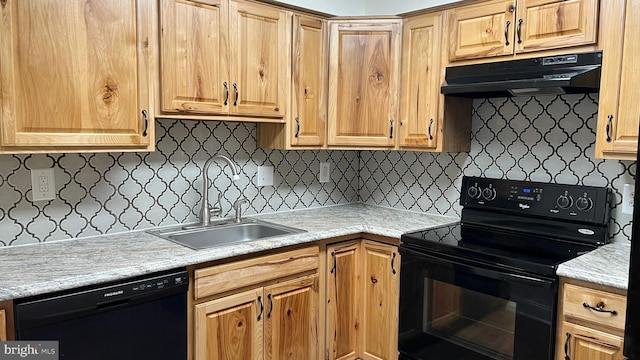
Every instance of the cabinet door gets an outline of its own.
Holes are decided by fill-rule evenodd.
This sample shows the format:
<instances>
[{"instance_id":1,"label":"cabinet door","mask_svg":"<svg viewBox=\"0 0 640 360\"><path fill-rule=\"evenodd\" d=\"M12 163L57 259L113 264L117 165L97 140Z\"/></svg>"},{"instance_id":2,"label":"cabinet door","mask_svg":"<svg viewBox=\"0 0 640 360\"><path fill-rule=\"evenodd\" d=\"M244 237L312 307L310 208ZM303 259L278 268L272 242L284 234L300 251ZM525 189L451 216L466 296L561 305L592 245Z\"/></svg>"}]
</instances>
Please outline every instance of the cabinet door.
<instances>
[{"instance_id":1,"label":"cabinet door","mask_svg":"<svg viewBox=\"0 0 640 360\"><path fill-rule=\"evenodd\" d=\"M176 112L224 114L228 112L230 90L227 47L228 13L228 0L189 1L185 0L162 0L160 9L161 59L161 89L162 101L161 106L163 112Z\"/></svg>"},{"instance_id":2,"label":"cabinet door","mask_svg":"<svg viewBox=\"0 0 640 360\"><path fill-rule=\"evenodd\" d=\"M448 11L449 55L449 61L482 58L514 54L514 20L515 4L514 0L493 0L472 5L456 7Z\"/></svg>"},{"instance_id":3,"label":"cabinet door","mask_svg":"<svg viewBox=\"0 0 640 360\"><path fill-rule=\"evenodd\" d=\"M319 357L318 348L319 339L318 332L318 298L319 284L318 275L314 274L264 288L265 300L265 310L266 314L264 332L264 359L274 360L287 359L315 359Z\"/></svg>"},{"instance_id":4,"label":"cabinet door","mask_svg":"<svg viewBox=\"0 0 640 360\"><path fill-rule=\"evenodd\" d=\"M362 332L362 359L369 360L398 359L398 334L399 288L400 282L399 272L400 258L396 246L383 244L364 240L362 244L362 284L364 288L362 299L363 317L361 322Z\"/></svg>"},{"instance_id":5,"label":"cabinet door","mask_svg":"<svg viewBox=\"0 0 640 360\"><path fill-rule=\"evenodd\" d=\"M320 146L324 144L326 124L326 93L328 69L327 64L328 55L327 48L326 21L299 15L294 15L293 20L293 48L294 46L292 81L292 97L291 102L292 110L289 122L292 127L290 144L304 146Z\"/></svg>"},{"instance_id":6,"label":"cabinet door","mask_svg":"<svg viewBox=\"0 0 640 360\"><path fill-rule=\"evenodd\" d=\"M262 288L260 288L199 304L195 306L195 360L246 360L250 359L259 360L263 359L263 343L264 303Z\"/></svg>"},{"instance_id":7,"label":"cabinet door","mask_svg":"<svg viewBox=\"0 0 640 360\"><path fill-rule=\"evenodd\" d=\"M557 335L563 337L565 346L561 349L556 350L562 352L565 359L577 360L584 359L611 360L622 360L623 356L622 352L623 338L603 332L595 330L582 326L563 321L561 333Z\"/></svg>"},{"instance_id":8,"label":"cabinet door","mask_svg":"<svg viewBox=\"0 0 640 360\"><path fill-rule=\"evenodd\" d=\"M71 148L82 146L143 147L149 146L153 122L148 78L149 52L154 44L149 44L151 21L148 7L150 0L116 0L108 1L86 0L42 0L38 1L2 0L0 27L0 85L2 96L0 121L3 145L13 147L53 146Z\"/></svg>"},{"instance_id":9,"label":"cabinet door","mask_svg":"<svg viewBox=\"0 0 640 360\"><path fill-rule=\"evenodd\" d=\"M361 326L359 312L362 304L361 287L357 285L360 278L358 262L359 246L359 241L353 241L327 247L327 266L330 267L326 275L327 281L327 301L326 315L327 319L326 332L327 352L331 360L357 359L358 355L358 339Z\"/></svg>"},{"instance_id":10,"label":"cabinet door","mask_svg":"<svg viewBox=\"0 0 640 360\"><path fill-rule=\"evenodd\" d=\"M403 63L400 146L405 147L433 149L437 147L439 124L438 109L440 81L440 44L442 32L441 15L429 15L408 19L403 25Z\"/></svg>"},{"instance_id":11,"label":"cabinet door","mask_svg":"<svg viewBox=\"0 0 640 360\"><path fill-rule=\"evenodd\" d=\"M596 144L596 157L632 160L636 159L640 113L640 102L638 101L637 90L640 78L640 44L637 39L640 34L640 24L637 20L640 16L640 1L617 1L607 4L607 8L600 9L603 13L601 24L602 32L606 31L606 35L601 35L600 42L604 53L601 78L601 85L599 98L598 121Z\"/></svg>"},{"instance_id":12,"label":"cabinet door","mask_svg":"<svg viewBox=\"0 0 640 360\"><path fill-rule=\"evenodd\" d=\"M230 113L235 114L280 117L285 116L290 87L290 53L291 13L272 7L253 3L231 0L230 5L230 76L231 82Z\"/></svg>"},{"instance_id":13,"label":"cabinet door","mask_svg":"<svg viewBox=\"0 0 640 360\"><path fill-rule=\"evenodd\" d=\"M596 43L596 34L598 19L598 0L517 0L516 38L516 52L525 52L574 46Z\"/></svg>"},{"instance_id":14,"label":"cabinet door","mask_svg":"<svg viewBox=\"0 0 640 360\"><path fill-rule=\"evenodd\" d=\"M386 147L393 147L396 142L398 127L398 109L400 74L400 21L375 21L368 23L344 21L330 23L329 108L328 145Z\"/></svg>"},{"instance_id":15,"label":"cabinet door","mask_svg":"<svg viewBox=\"0 0 640 360\"><path fill-rule=\"evenodd\" d=\"M6 310L4 309L0 309L0 341L7 341L7 327L6 314Z\"/></svg>"}]
</instances>

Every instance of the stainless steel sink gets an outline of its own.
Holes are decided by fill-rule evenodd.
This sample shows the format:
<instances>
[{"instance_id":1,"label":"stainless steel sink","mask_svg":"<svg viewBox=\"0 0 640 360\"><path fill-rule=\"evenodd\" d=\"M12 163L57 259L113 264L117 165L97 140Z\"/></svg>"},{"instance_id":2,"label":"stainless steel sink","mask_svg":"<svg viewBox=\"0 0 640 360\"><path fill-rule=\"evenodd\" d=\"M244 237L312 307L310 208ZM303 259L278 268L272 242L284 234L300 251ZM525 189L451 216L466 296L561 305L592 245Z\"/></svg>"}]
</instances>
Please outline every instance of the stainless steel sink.
<instances>
[{"instance_id":1,"label":"stainless steel sink","mask_svg":"<svg viewBox=\"0 0 640 360\"><path fill-rule=\"evenodd\" d=\"M221 246L230 245L272 237L305 232L304 230L266 222L262 221L248 220L241 223L228 222L214 223L206 227L197 226L192 228L186 227L148 231L152 234L188 247L197 250Z\"/></svg>"}]
</instances>

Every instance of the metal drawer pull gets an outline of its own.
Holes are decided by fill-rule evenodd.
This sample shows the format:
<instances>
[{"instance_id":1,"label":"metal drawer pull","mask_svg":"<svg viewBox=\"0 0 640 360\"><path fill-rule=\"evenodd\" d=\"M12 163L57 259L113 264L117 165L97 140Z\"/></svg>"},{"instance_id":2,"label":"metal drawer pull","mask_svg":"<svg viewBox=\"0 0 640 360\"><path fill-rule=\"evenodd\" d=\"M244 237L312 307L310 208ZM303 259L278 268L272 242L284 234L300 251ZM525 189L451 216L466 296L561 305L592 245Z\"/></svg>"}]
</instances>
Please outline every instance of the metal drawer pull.
<instances>
[{"instance_id":1,"label":"metal drawer pull","mask_svg":"<svg viewBox=\"0 0 640 360\"><path fill-rule=\"evenodd\" d=\"M394 119L390 119L390 134L389 138L392 139L393 139L394 121Z\"/></svg>"},{"instance_id":2,"label":"metal drawer pull","mask_svg":"<svg viewBox=\"0 0 640 360\"><path fill-rule=\"evenodd\" d=\"M227 82L223 82L224 87L225 91L225 99L223 105L226 106L228 105L229 95L229 91L228 84Z\"/></svg>"},{"instance_id":3,"label":"metal drawer pull","mask_svg":"<svg viewBox=\"0 0 640 360\"><path fill-rule=\"evenodd\" d=\"M144 123L144 128L142 134L143 137L146 137L148 133L148 129L149 123L147 110L142 110L142 112Z\"/></svg>"},{"instance_id":4,"label":"metal drawer pull","mask_svg":"<svg viewBox=\"0 0 640 360\"><path fill-rule=\"evenodd\" d=\"M336 260L335 251L334 251L331 253L333 261L333 266L330 271L331 274L332 272L335 276L336 270Z\"/></svg>"},{"instance_id":5,"label":"metal drawer pull","mask_svg":"<svg viewBox=\"0 0 640 360\"><path fill-rule=\"evenodd\" d=\"M294 137L297 138L299 137L300 127L299 117L295 117L296 126L296 131Z\"/></svg>"},{"instance_id":6,"label":"metal drawer pull","mask_svg":"<svg viewBox=\"0 0 640 360\"><path fill-rule=\"evenodd\" d=\"M569 351L569 342L571 337L571 333L567 332L566 335L566 340L564 346L564 351L565 355L564 359L567 360L571 360L568 353Z\"/></svg>"},{"instance_id":7,"label":"metal drawer pull","mask_svg":"<svg viewBox=\"0 0 640 360\"><path fill-rule=\"evenodd\" d=\"M606 140L607 142L611 142L612 140L611 135L612 123L613 115L609 114L611 115L608 115L608 120L606 126Z\"/></svg>"},{"instance_id":8,"label":"metal drawer pull","mask_svg":"<svg viewBox=\"0 0 640 360\"><path fill-rule=\"evenodd\" d=\"M615 310L604 310L605 304L604 302L600 302L596 304L596 307L594 307L585 302L583 305L584 308L588 308L595 311L603 313L609 313L614 316L618 314L619 313Z\"/></svg>"},{"instance_id":9,"label":"metal drawer pull","mask_svg":"<svg viewBox=\"0 0 640 360\"><path fill-rule=\"evenodd\" d=\"M394 261L396 257L396 253L394 252L392 255L391 266L392 270L392 274L396 275L396 271L394 267Z\"/></svg>"},{"instance_id":10,"label":"metal drawer pull","mask_svg":"<svg viewBox=\"0 0 640 360\"><path fill-rule=\"evenodd\" d=\"M270 307L270 309L268 313L267 314L267 318L270 318L273 308L272 294L268 294L267 297L269 301Z\"/></svg>"},{"instance_id":11,"label":"metal drawer pull","mask_svg":"<svg viewBox=\"0 0 640 360\"><path fill-rule=\"evenodd\" d=\"M235 95L234 106L237 106L239 96L239 92L238 87L236 83L232 83L234 84L232 85L235 91Z\"/></svg>"},{"instance_id":12,"label":"metal drawer pull","mask_svg":"<svg viewBox=\"0 0 640 360\"><path fill-rule=\"evenodd\" d=\"M257 318L258 321L260 321L262 316L263 311L264 307L263 309L262 297L260 296L259 295L257 299L258 301L260 306L260 310L259 314Z\"/></svg>"},{"instance_id":13,"label":"metal drawer pull","mask_svg":"<svg viewBox=\"0 0 640 360\"><path fill-rule=\"evenodd\" d=\"M428 130L429 140L433 140L432 130L432 126L434 122L434 120L432 117L429 122Z\"/></svg>"},{"instance_id":14,"label":"metal drawer pull","mask_svg":"<svg viewBox=\"0 0 640 360\"><path fill-rule=\"evenodd\" d=\"M506 24L504 35L505 35L505 46L509 46L510 44L508 37L508 30L511 23L511 21L507 21Z\"/></svg>"},{"instance_id":15,"label":"metal drawer pull","mask_svg":"<svg viewBox=\"0 0 640 360\"><path fill-rule=\"evenodd\" d=\"M521 19L519 19L518 22L517 30L518 44L520 44L522 43L521 36L521 31L523 20Z\"/></svg>"}]
</instances>

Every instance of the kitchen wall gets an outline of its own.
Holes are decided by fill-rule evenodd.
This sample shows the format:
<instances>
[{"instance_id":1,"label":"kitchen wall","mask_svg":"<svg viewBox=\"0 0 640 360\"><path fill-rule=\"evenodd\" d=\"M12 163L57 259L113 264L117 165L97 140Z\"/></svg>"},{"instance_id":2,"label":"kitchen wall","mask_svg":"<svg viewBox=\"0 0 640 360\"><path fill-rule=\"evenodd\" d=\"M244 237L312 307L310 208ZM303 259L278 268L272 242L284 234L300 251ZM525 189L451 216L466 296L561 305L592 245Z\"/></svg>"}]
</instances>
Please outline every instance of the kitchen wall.
<instances>
[{"instance_id":1,"label":"kitchen wall","mask_svg":"<svg viewBox=\"0 0 640 360\"><path fill-rule=\"evenodd\" d=\"M630 239L631 227L631 215L621 214L622 192L624 184L634 184L636 165L634 161L600 160L594 158L595 134L597 119L597 95L573 95L482 99L474 100L471 149L470 153L446 153L442 154L383 151L361 151L359 196L362 202L385 206L455 216L459 216L461 207L457 204L462 175L561 183L611 187L615 195L611 233L616 241Z\"/></svg>"},{"instance_id":2,"label":"kitchen wall","mask_svg":"<svg viewBox=\"0 0 640 360\"><path fill-rule=\"evenodd\" d=\"M241 179L233 183L230 179L230 171L222 161L212 165L209 172L213 184L210 191L210 201L214 203L219 192L224 194L222 201L223 215L228 215L233 201L243 194L251 203L244 213L251 214L346 203L357 201L358 185L358 153L354 151L270 151L256 148L256 125L250 123L158 120L156 124L157 151L149 153L117 153L34 155L0 155L0 246L25 244L110 233L197 221L202 191L201 171L206 160L215 153L230 155L241 168ZM54 167L57 196L56 200L32 202L30 175L30 169L47 168ZM257 169L259 165L274 166L274 186L260 187L255 186ZM334 169L329 183L320 183L317 179L320 162L330 162Z\"/></svg>"},{"instance_id":3,"label":"kitchen wall","mask_svg":"<svg viewBox=\"0 0 640 360\"><path fill-rule=\"evenodd\" d=\"M210 176L214 181L210 191L212 203L220 191L224 194L222 204L225 215L229 214L230 204L242 194L252 201L246 213L251 214L347 203L360 200L366 203L458 217L461 209L457 204L462 174L471 175L612 187L616 195L612 233L618 240L630 237L630 216L620 213L622 185L634 182L635 162L593 159L597 110L597 95L566 95L515 98L482 99L474 100L471 149L470 153L447 153L441 154L389 151L275 151L256 148L255 124L239 123L158 120L156 128L157 151L150 153L125 153L18 155L0 155L0 246L24 244L109 233L196 221L202 192L201 169L207 158L216 153L230 154L242 169L241 179L232 184L225 164L217 163L210 168ZM32 202L29 169L54 167L58 197L54 201ZM256 187L255 178L258 165L274 166L274 187ZM332 162L331 182L318 183L319 162Z\"/></svg>"},{"instance_id":4,"label":"kitchen wall","mask_svg":"<svg viewBox=\"0 0 640 360\"><path fill-rule=\"evenodd\" d=\"M394 15L437 6L462 0L406 0L400 1L378 0L352 0L348 1L340 0L325 0L321 1L315 0L275 0L278 2L339 16L355 16Z\"/></svg>"}]
</instances>

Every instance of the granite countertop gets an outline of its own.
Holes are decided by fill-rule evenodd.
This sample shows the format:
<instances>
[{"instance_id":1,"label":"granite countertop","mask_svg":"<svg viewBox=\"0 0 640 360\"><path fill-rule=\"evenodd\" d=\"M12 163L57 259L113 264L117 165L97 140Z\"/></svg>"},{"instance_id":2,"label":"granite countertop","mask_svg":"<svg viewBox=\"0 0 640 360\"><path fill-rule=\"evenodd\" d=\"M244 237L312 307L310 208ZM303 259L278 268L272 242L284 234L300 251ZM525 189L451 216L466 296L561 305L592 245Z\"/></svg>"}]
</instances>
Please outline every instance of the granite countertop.
<instances>
[{"instance_id":1,"label":"granite countertop","mask_svg":"<svg viewBox=\"0 0 640 360\"><path fill-rule=\"evenodd\" d=\"M303 229L307 232L196 251L141 231L51 242L40 244L0 248L0 266L2 273L0 280L0 301L19 298L123 279L165 270L300 244L337 237L362 233L398 238L405 232L420 230L458 222L456 218L356 203L312 209L289 211L251 216L252 218ZM628 281L629 243L624 241L607 245L587 254L560 265L558 269L558 275L626 290Z\"/></svg>"},{"instance_id":2,"label":"granite countertop","mask_svg":"<svg viewBox=\"0 0 640 360\"><path fill-rule=\"evenodd\" d=\"M355 203L313 209L299 210L251 216L253 218L302 229L307 232L196 251L141 231L21 246L13 246L0 249L0 266L2 273L0 280L0 301L19 298L123 279L130 277L252 253L341 236L363 233L399 238L402 233L448 224L459 221L455 218Z\"/></svg>"},{"instance_id":3,"label":"granite countertop","mask_svg":"<svg viewBox=\"0 0 640 360\"><path fill-rule=\"evenodd\" d=\"M557 272L559 276L580 280L611 287L626 290L628 286L628 280L630 253L630 242L623 240L599 248L591 252L564 263L559 266Z\"/></svg>"}]
</instances>

